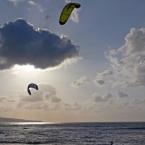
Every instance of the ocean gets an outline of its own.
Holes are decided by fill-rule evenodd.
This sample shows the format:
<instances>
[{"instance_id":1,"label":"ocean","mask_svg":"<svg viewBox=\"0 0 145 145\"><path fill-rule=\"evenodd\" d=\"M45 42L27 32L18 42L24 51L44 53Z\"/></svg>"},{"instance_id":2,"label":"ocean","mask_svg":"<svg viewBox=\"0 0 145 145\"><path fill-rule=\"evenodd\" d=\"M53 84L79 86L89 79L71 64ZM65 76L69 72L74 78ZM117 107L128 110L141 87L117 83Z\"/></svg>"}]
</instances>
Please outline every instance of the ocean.
<instances>
[{"instance_id":1,"label":"ocean","mask_svg":"<svg viewBox=\"0 0 145 145\"><path fill-rule=\"evenodd\" d=\"M10 145L19 145L30 144L61 145L110 145L110 142L113 141L113 145L145 145L145 123L112 123L67 123L63 124L63 123L58 124L38 123L32 123L28 122L30 123L0 123L0 144L3 145L9 144Z\"/></svg>"}]
</instances>

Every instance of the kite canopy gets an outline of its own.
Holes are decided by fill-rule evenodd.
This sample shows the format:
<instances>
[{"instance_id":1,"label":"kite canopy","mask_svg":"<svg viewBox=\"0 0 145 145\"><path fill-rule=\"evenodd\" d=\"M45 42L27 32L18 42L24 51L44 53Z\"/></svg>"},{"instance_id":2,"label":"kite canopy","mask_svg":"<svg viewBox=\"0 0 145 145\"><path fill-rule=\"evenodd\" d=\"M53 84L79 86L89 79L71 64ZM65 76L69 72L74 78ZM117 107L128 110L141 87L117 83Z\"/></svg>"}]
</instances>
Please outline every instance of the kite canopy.
<instances>
[{"instance_id":1,"label":"kite canopy","mask_svg":"<svg viewBox=\"0 0 145 145\"><path fill-rule=\"evenodd\" d=\"M33 83L30 83L27 88L27 90L30 96L31 94L30 88L34 88L32 89L38 90L38 85Z\"/></svg>"},{"instance_id":2,"label":"kite canopy","mask_svg":"<svg viewBox=\"0 0 145 145\"><path fill-rule=\"evenodd\" d=\"M80 8L81 5L78 3L69 3L66 5L65 6L62 11L59 19L59 23L60 25L64 25L67 21L69 17L74 9L75 8Z\"/></svg>"}]
</instances>

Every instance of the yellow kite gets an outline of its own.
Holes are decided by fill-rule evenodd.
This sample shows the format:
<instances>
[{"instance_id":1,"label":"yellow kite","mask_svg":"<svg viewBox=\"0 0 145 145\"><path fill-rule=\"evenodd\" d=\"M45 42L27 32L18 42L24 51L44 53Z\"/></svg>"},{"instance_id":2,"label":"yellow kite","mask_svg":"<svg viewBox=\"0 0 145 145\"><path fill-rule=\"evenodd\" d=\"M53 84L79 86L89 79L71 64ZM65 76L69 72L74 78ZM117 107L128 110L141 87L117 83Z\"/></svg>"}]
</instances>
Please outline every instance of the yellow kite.
<instances>
[{"instance_id":1,"label":"yellow kite","mask_svg":"<svg viewBox=\"0 0 145 145\"><path fill-rule=\"evenodd\" d=\"M74 9L75 8L80 8L81 5L78 3L68 3L63 9L60 16L59 21L60 25L64 25L67 21L69 17Z\"/></svg>"}]
</instances>

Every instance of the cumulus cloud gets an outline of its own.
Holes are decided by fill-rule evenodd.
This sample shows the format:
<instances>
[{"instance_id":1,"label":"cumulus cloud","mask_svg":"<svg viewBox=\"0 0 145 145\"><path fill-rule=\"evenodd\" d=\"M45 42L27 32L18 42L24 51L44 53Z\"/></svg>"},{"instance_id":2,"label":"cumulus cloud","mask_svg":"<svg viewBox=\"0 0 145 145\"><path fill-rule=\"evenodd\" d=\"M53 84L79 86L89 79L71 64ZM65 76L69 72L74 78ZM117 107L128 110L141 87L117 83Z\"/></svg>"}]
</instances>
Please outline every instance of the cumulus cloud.
<instances>
[{"instance_id":1,"label":"cumulus cloud","mask_svg":"<svg viewBox=\"0 0 145 145\"><path fill-rule=\"evenodd\" d=\"M29 4L33 6L36 6L37 4L37 3L31 0L27 2L29 3Z\"/></svg>"},{"instance_id":2,"label":"cumulus cloud","mask_svg":"<svg viewBox=\"0 0 145 145\"><path fill-rule=\"evenodd\" d=\"M5 95L7 96L0 96L0 112L3 113L13 111L15 110L15 106L17 105L17 99L15 97L17 96L13 97L15 96L11 96Z\"/></svg>"},{"instance_id":3,"label":"cumulus cloud","mask_svg":"<svg viewBox=\"0 0 145 145\"><path fill-rule=\"evenodd\" d=\"M7 96L2 97L1 95L0 100L1 103L7 102L7 103L11 102L15 102L17 101Z\"/></svg>"},{"instance_id":4,"label":"cumulus cloud","mask_svg":"<svg viewBox=\"0 0 145 145\"><path fill-rule=\"evenodd\" d=\"M71 85L73 87L77 87L77 88L89 83L90 81L90 80L87 76L83 76L78 79L73 81Z\"/></svg>"},{"instance_id":5,"label":"cumulus cloud","mask_svg":"<svg viewBox=\"0 0 145 145\"><path fill-rule=\"evenodd\" d=\"M105 84L105 81L103 80L97 80L97 83L101 85Z\"/></svg>"},{"instance_id":6,"label":"cumulus cloud","mask_svg":"<svg viewBox=\"0 0 145 145\"><path fill-rule=\"evenodd\" d=\"M33 110L50 111L76 111L81 109L81 105L76 102L74 103L67 103L59 97L57 91L54 87L47 84L40 84L39 86L39 90L37 91L32 92L32 95L20 96L19 102L17 106L17 108L25 109L27 110L31 109Z\"/></svg>"},{"instance_id":7,"label":"cumulus cloud","mask_svg":"<svg viewBox=\"0 0 145 145\"><path fill-rule=\"evenodd\" d=\"M10 2L15 6L16 6L20 3L26 1L24 0L7 0ZM27 0L28 4L32 6L36 6L37 5L36 1L32 0Z\"/></svg>"},{"instance_id":8,"label":"cumulus cloud","mask_svg":"<svg viewBox=\"0 0 145 145\"><path fill-rule=\"evenodd\" d=\"M37 102L33 103L30 103L23 105L23 109L30 110L37 110L46 111L50 110L50 106L49 105L44 103L45 102Z\"/></svg>"},{"instance_id":9,"label":"cumulus cloud","mask_svg":"<svg viewBox=\"0 0 145 145\"><path fill-rule=\"evenodd\" d=\"M0 97L0 102L3 102L7 99L5 97Z\"/></svg>"},{"instance_id":10,"label":"cumulus cloud","mask_svg":"<svg viewBox=\"0 0 145 145\"><path fill-rule=\"evenodd\" d=\"M66 103L64 105L65 110L72 111L76 111L81 109L81 105L79 105L79 104L75 102L74 104L70 104Z\"/></svg>"},{"instance_id":11,"label":"cumulus cloud","mask_svg":"<svg viewBox=\"0 0 145 145\"><path fill-rule=\"evenodd\" d=\"M34 108L38 108L36 107L40 108L44 107L47 108L46 106L49 104L47 103L56 104L61 102L61 98L57 96L57 92L55 88L47 84L40 84L39 86L39 90L37 91L32 92L32 95L25 95L27 96L22 95L20 96L20 100L18 106L19 107L25 107L25 109L28 105L31 109L32 105Z\"/></svg>"},{"instance_id":12,"label":"cumulus cloud","mask_svg":"<svg viewBox=\"0 0 145 145\"><path fill-rule=\"evenodd\" d=\"M49 85L43 84L42 85L41 84L39 88L41 89L40 94L41 92L41 96L43 96L44 100L50 101L49 100L53 103L57 103L61 102L61 97L60 99L57 95L57 92L55 88Z\"/></svg>"},{"instance_id":13,"label":"cumulus cloud","mask_svg":"<svg viewBox=\"0 0 145 145\"><path fill-rule=\"evenodd\" d=\"M28 64L33 65L37 68L45 69L49 67L54 67L59 65L64 62L64 61L72 58L76 58L79 56L79 52L76 45L72 44L71 40L67 38L61 38L55 34L47 30L35 29L34 29L33 25L29 24L29 23L22 19L15 20L17 21L7 23L3 26L0 29L0 69L8 69L12 67L16 64L20 65L24 65Z\"/></svg>"},{"instance_id":14,"label":"cumulus cloud","mask_svg":"<svg viewBox=\"0 0 145 145\"><path fill-rule=\"evenodd\" d=\"M120 98L124 98L128 97L128 94L121 91L120 92L119 90L118 95Z\"/></svg>"},{"instance_id":15,"label":"cumulus cloud","mask_svg":"<svg viewBox=\"0 0 145 145\"><path fill-rule=\"evenodd\" d=\"M139 99L137 98L133 100L132 103L134 105L144 105L145 103L145 99L143 98L144 99Z\"/></svg>"},{"instance_id":16,"label":"cumulus cloud","mask_svg":"<svg viewBox=\"0 0 145 145\"><path fill-rule=\"evenodd\" d=\"M7 0L10 2L15 6L17 6L19 3L25 1L23 0Z\"/></svg>"},{"instance_id":17,"label":"cumulus cloud","mask_svg":"<svg viewBox=\"0 0 145 145\"><path fill-rule=\"evenodd\" d=\"M112 49L108 52L105 54L110 66L110 71L112 71L112 74L110 74L110 77L107 82L109 82L113 88L114 87L120 86L123 87L131 86L129 87L145 86L145 43L145 28L132 28L125 38L125 42L120 48L116 49ZM103 76L100 76L101 80L104 80L100 83L103 84L103 81L107 79Z\"/></svg>"},{"instance_id":18,"label":"cumulus cloud","mask_svg":"<svg viewBox=\"0 0 145 145\"><path fill-rule=\"evenodd\" d=\"M70 3L72 1L70 0L65 0L66 3Z\"/></svg>"},{"instance_id":19,"label":"cumulus cloud","mask_svg":"<svg viewBox=\"0 0 145 145\"><path fill-rule=\"evenodd\" d=\"M93 93L94 100L96 103L103 102L107 102L111 100L111 98L113 98L112 94L108 93L107 95L101 96L96 93L94 95Z\"/></svg>"},{"instance_id":20,"label":"cumulus cloud","mask_svg":"<svg viewBox=\"0 0 145 145\"><path fill-rule=\"evenodd\" d=\"M54 103L58 103L62 100L61 99L55 96L56 97L52 97L51 101Z\"/></svg>"},{"instance_id":21,"label":"cumulus cloud","mask_svg":"<svg viewBox=\"0 0 145 145\"><path fill-rule=\"evenodd\" d=\"M78 9L74 9L70 17L70 18L73 22L78 23L79 21L79 10Z\"/></svg>"},{"instance_id":22,"label":"cumulus cloud","mask_svg":"<svg viewBox=\"0 0 145 145\"><path fill-rule=\"evenodd\" d=\"M44 8L42 7L41 3L37 3L39 2L32 0L27 1L28 3L31 7L28 8L30 11L32 7L36 8L38 10L42 13L44 12Z\"/></svg>"},{"instance_id":23,"label":"cumulus cloud","mask_svg":"<svg viewBox=\"0 0 145 145\"><path fill-rule=\"evenodd\" d=\"M95 79L95 83L101 85L105 85L105 83L108 77L109 77L114 73L110 70L105 70L102 72L98 72Z\"/></svg>"},{"instance_id":24,"label":"cumulus cloud","mask_svg":"<svg viewBox=\"0 0 145 145\"><path fill-rule=\"evenodd\" d=\"M21 102L34 102L43 101L43 100L42 96L38 95L41 93L32 93L34 94L30 96L26 95L28 96L23 96L25 95L20 96L21 98Z\"/></svg>"}]
</instances>

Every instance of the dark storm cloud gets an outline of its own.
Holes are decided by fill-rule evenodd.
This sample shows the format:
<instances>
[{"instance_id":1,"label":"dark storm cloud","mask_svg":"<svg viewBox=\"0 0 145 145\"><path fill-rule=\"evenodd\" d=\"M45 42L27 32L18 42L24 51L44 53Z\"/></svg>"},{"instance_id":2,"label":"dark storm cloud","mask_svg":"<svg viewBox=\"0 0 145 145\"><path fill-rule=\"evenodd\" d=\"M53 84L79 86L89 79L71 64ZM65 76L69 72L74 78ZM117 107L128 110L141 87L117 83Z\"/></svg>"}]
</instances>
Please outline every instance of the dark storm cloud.
<instances>
[{"instance_id":1,"label":"dark storm cloud","mask_svg":"<svg viewBox=\"0 0 145 145\"><path fill-rule=\"evenodd\" d=\"M56 66L60 64L66 59L76 57L80 54L77 48L69 39L65 38L61 38L57 35L47 30L37 30L31 25L24 20L22 19L15 20L17 21L7 23L2 27L0 29L0 69L7 69L11 67L16 64L23 65L28 64L33 65L37 68L46 69L44 68L52 67Z\"/></svg>"}]
</instances>

